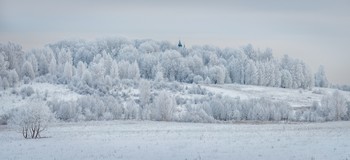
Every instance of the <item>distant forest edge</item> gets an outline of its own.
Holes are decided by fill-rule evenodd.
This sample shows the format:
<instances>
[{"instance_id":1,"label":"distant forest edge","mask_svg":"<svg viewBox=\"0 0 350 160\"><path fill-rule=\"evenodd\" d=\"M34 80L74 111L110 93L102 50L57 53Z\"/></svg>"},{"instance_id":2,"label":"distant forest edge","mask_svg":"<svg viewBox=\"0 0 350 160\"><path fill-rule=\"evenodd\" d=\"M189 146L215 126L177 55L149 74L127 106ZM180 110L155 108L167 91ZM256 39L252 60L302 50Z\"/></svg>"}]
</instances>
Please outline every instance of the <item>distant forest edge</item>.
<instances>
[{"instance_id":1,"label":"distant forest edge","mask_svg":"<svg viewBox=\"0 0 350 160\"><path fill-rule=\"evenodd\" d=\"M0 44L0 96L6 96L10 95L21 96L23 101L31 100L20 106L16 106L14 99L11 104L16 107L6 106L0 109L0 124L13 124L23 130L31 126L42 126L52 118L64 121L80 121L125 119L196 122L243 121L251 120L256 121L305 121L310 122L319 121L350 120L350 104L342 92L336 91L332 94L326 94L319 90L314 92L323 95L323 99L301 109L292 108L289 103L281 101L274 101L263 98L240 99L211 93L200 84L227 84L232 83L239 84L298 89L301 93L303 89L312 91L312 87L330 87L323 66L314 74L304 62L285 55L282 59L274 58L271 49L260 50L254 48L250 44L238 49L223 49L206 45L187 48L183 45L175 45L165 41L141 40L128 40L121 37L91 41L62 41L47 45L40 49L35 49L25 52L20 45L12 43ZM43 94L36 91L32 88L31 83L47 83L57 85L65 85L80 96L74 100L47 99L49 91ZM40 136L38 128L38 132L30 134L33 138ZM348 86L337 86L344 89ZM23 137L29 136L26 132ZM11 88L11 92L6 91Z\"/></svg>"},{"instance_id":2,"label":"distant forest edge","mask_svg":"<svg viewBox=\"0 0 350 160\"><path fill-rule=\"evenodd\" d=\"M294 59L286 55L281 59L273 57L272 50L268 49L263 50L255 49L250 44L238 49L232 49L228 48L222 49L211 46L196 46L189 48L172 44L167 41L139 40L129 40L122 38L112 38L87 42L83 40L73 41L62 41L55 43L46 45L44 48L32 50L24 53L20 45L12 43L0 44L0 76L1 88L13 87L20 80L28 81L41 76L49 76L51 80L57 83L66 84L78 79L89 86L92 87L101 83L109 83L115 79L138 79L140 78L152 80L161 77L166 81L175 81L187 83L205 83L214 84L233 83L286 88L297 88L310 89L314 86L319 87L328 87L329 85L323 66L320 66L318 71L314 75L308 65L298 59ZM347 88L347 86L338 86L338 88Z\"/></svg>"}]
</instances>

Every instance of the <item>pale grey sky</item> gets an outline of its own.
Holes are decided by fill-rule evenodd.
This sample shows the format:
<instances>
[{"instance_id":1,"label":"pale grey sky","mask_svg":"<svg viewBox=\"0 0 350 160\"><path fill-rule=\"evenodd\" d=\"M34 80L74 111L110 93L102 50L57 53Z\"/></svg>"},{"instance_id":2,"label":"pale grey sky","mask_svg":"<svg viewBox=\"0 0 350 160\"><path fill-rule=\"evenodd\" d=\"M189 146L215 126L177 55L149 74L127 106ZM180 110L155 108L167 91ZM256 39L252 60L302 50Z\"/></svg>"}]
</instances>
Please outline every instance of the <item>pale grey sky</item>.
<instances>
[{"instance_id":1,"label":"pale grey sky","mask_svg":"<svg viewBox=\"0 0 350 160\"><path fill-rule=\"evenodd\" d=\"M0 42L5 43L9 41L20 43L27 50L32 48L41 47L48 43L64 39L78 38L91 39L106 37L121 36L131 39L138 38L148 38L158 40L168 40L176 43L179 38L188 46L206 44L210 44L222 47L231 47L235 48L250 43L254 46L263 49L268 47L273 49L274 55L278 57L287 54L295 58L303 59L315 72L320 64L324 64L329 80L334 83L350 84L350 53L348 47L350 40L350 1L346 0L245 0L238 1L230 0L197 0L193 1L179 0L168 1L162 0L130 0L126 1L116 0L0 0Z\"/></svg>"}]
</instances>

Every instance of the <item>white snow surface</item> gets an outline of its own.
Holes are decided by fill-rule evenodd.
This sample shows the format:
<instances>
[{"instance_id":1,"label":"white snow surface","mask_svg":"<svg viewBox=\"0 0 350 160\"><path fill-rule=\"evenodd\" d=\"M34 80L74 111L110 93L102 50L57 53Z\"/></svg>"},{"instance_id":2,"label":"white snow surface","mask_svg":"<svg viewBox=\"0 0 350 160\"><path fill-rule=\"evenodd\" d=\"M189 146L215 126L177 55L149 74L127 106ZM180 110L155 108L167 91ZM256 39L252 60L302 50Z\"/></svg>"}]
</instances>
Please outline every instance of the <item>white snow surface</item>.
<instances>
[{"instance_id":1,"label":"white snow surface","mask_svg":"<svg viewBox=\"0 0 350 160\"><path fill-rule=\"evenodd\" d=\"M191 123L162 122L140 121L101 121L99 122L57 123L52 125L47 131L41 134L48 138L34 139L25 139L18 133L8 128L8 126L0 126L0 159L4 160L19 159L33 159L37 160L58 159L82 159L86 160L95 159L150 159L154 160L175 159L225 159L229 160L234 159L313 159L321 160L338 159L350 159L350 121L319 123L299 123L287 124L283 123L267 124L254 124L250 123L230 124L213 124Z\"/></svg>"},{"instance_id":2,"label":"white snow surface","mask_svg":"<svg viewBox=\"0 0 350 160\"><path fill-rule=\"evenodd\" d=\"M314 101L320 102L322 98L325 94L331 94L337 89L327 88L320 88L316 87L311 90L295 89L291 89L271 87L257 86L250 85L230 84L216 85L210 84L212 85L203 85L201 86L209 91L217 94L221 94L225 96L236 97L240 97L240 99L263 98L268 99L274 101L283 101L289 103L293 107L307 107L311 106ZM343 91L339 91L346 97L349 102L350 100L350 92ZM320 93L314 93L314 91L322 92Z\"/></svg>"},{"instance_id":3,"label":"white snow surface","mask_svg":"<svg viewBox=\"0 0 350 160\"><path fill-rule=\"evenodd\" d=\"M0 115L2 112L4 113L13 108L15 108L28 103L31 99L35 98L37 94L38 94L43 97L47 91L47 101L56 100L66 100L64 101L73 100L77 100L81 95L75 92L70 90L67 85L61 85L46 83L32 83L30 84L26 84L22 85L18 88L13 89L13 88L5 90L0 92L1 96L0 97ZM28 87L32 87L35 93L31 96L29 97L25 97L24 100L20 94L20 92L21 88ZM13 90L16 90L17 94L12 94Z\"/></svg>"}]
</instances>

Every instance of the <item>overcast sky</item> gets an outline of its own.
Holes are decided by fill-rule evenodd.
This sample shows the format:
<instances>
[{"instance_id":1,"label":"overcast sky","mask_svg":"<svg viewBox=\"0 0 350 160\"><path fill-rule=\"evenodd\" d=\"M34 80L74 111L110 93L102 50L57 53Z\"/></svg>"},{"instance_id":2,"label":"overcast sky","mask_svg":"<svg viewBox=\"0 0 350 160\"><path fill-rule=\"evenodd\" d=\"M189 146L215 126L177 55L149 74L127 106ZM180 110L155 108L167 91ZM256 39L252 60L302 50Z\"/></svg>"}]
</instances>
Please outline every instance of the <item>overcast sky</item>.
<instances>
[{"instance_id":1,"label":"overcast sky","mask_svg":"<svg viewBox=\"0 0 350 160\"><path fill-rule=\"evenodd\" d=\"M236 48L249 43L258 48L264 49L268 47L273 49L274 54L277 58L285 54L304 60L315 73L319 65L324 64L329 80L334 83L350 84L350 53L348 47L350 43L350 1L344 0L243 0L239 1L229 0L198 0L194 1L180 0L167 1L163 0L56 0L0 0L0 44L10 41L22 44L25 50L41 47L45 44L65 39L80 38L91 40L98 38L120 36L130 39L141 38L148 38L158 40L169 40L175 44L179 38L188 46L206 44L210 44L221 47L231 47Z\"/></svg>"}]
</instances>

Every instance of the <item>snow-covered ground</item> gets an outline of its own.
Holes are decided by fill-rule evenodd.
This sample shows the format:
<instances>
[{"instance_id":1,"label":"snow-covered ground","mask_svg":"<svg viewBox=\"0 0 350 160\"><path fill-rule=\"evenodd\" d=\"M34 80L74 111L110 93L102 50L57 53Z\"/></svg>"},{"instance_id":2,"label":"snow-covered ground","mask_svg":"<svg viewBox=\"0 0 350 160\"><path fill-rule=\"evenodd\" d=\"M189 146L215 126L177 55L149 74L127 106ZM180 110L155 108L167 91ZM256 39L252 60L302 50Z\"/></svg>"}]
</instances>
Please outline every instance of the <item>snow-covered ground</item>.
<instances>
[{"instance_id":1,"label":"snow-covered ground","mask_svg":"<svg viewBox=\"0 0 350 160\"><path fill-rule=\"evenodd\" d=\"M82 96L79 94L70 90L67 85L61 85L46 83L33 83L29 84L22 85L18 88L16 88L8 89L4 91L0 91L0 116L2 112L3 113L4 113L13 108L26 104L33 98L35 98L36 94L38 94L44 98L46 93L47 95L47 99L48 101L55 100L75 100ZM35 93L30 97L27 97L23 98L20 94L20 90L25 87L32 87Z\"/></svg>"},{"instance_id":2,"label":"snow-covered ground","mask_svg":"<svg viewBox=\"0 0 350 160\"><path fill-rule=\"evenodd\" d=\"M318 88L316 87L311 90L294 89L278 88L274 87L254 86L250 85L230 84L225 84L221 85L202 85L202 87L213 93L218 93L224 95L224 96L239 97L242 99L261 98L268 99L274 101L281 101L288 102L291 106L296 107L300 107L311 106L314 101L320 102L322 98L325 94L331 94L336 90L331 88ZM340 91L346 98L350 101L350 92Z\"/></svg>"},{"instance_id":3,"label":"snow-covered ground","mask_svg":"<svg viewBox=\"0 0 350 160\"><path fill-rule=\"evenodd\" d=\"M163 122L139 121L113 121L101 122L56 123L41 135L48 138L36 139L23 139L20 133L17 133L6 126L0 126L0 159L6 160L15 159L33 159L37 160L58 159L163 159L285 159L315 159L319 160L340 159L350 159L350 121L319 123L277 124L211 124L189 123Z\"/></svg>"}]
</instances>

